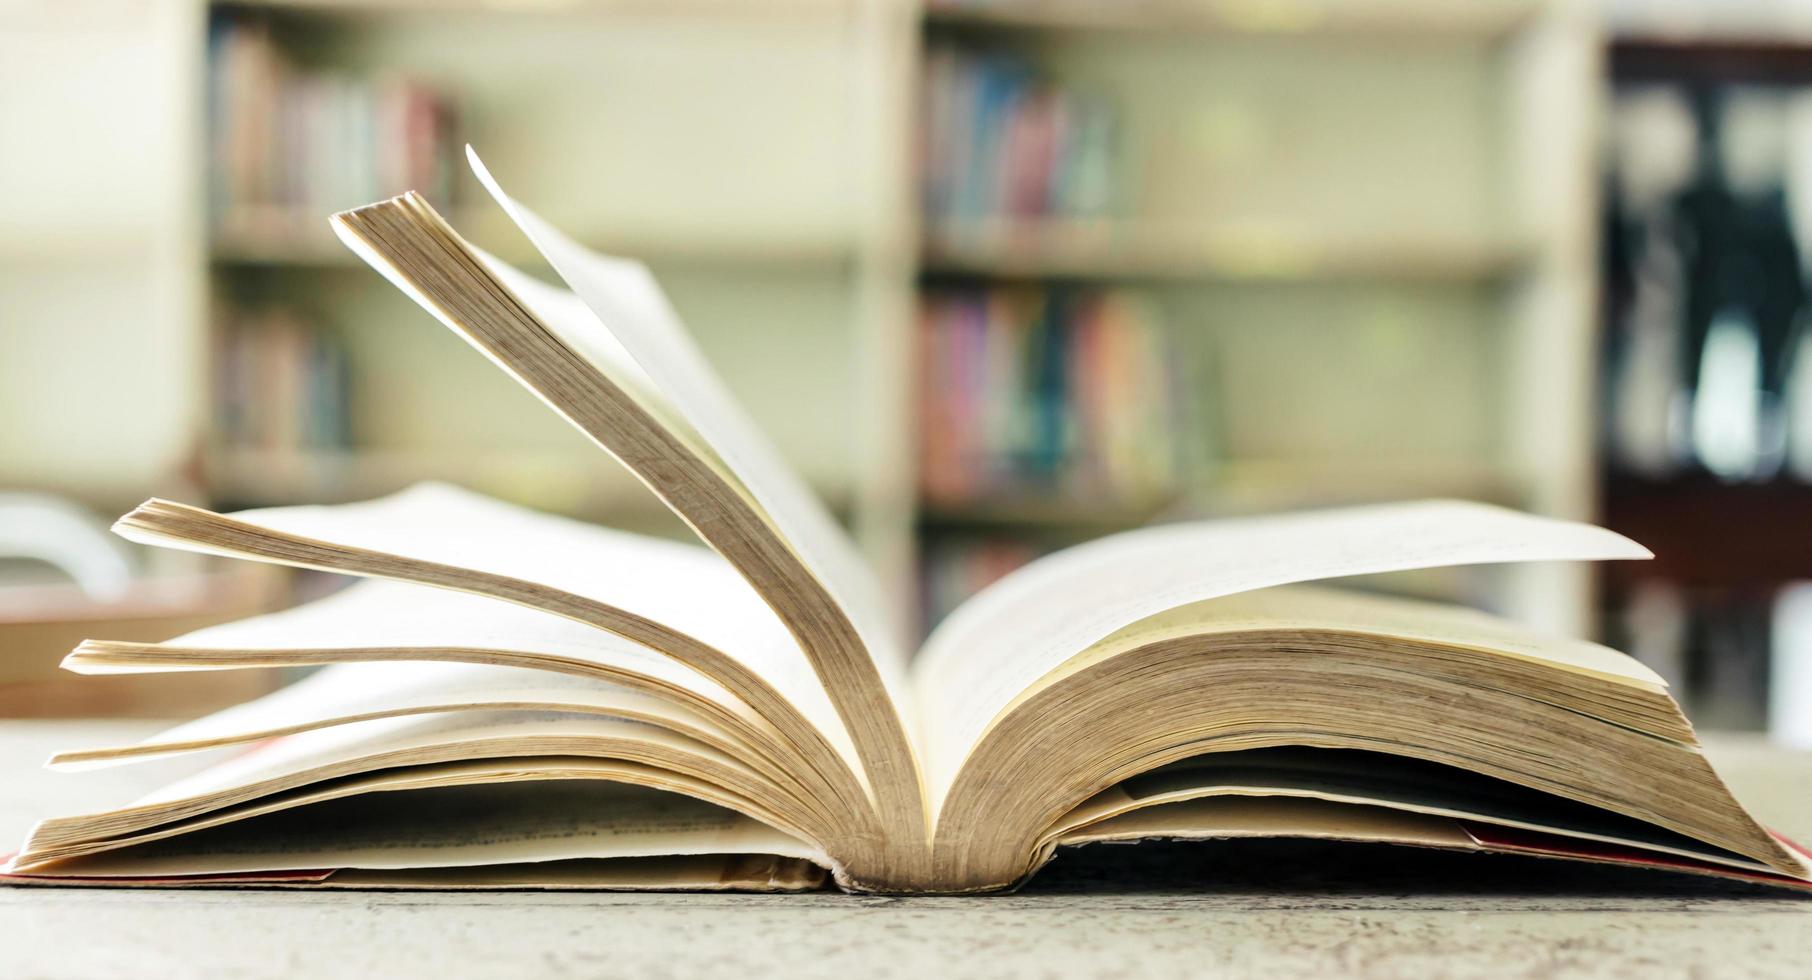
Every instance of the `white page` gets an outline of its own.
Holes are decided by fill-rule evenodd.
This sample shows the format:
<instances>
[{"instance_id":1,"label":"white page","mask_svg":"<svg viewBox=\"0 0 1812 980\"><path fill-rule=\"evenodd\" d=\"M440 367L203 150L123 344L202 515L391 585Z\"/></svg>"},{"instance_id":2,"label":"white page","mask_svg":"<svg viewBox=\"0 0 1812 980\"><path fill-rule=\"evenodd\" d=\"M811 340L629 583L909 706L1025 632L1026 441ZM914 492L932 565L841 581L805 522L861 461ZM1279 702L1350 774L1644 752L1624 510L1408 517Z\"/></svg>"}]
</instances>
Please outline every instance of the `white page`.
<instances>
[{"instance_id":1,"label":"white page","mask_svg":"<svg viewBox=\"0 0 1812 980\"><path fill-rule=\"evenodd\" d=\"M260 795L274 780L303 786L322 771L350 766L357 771L369 771L368 761L399 752L417 752L447 756L423 761L448 761L453 755L490 758L508 756L511 752L467 754L459 750L474 744L526 740L624 740L655 746L705 760L728 769L749 772L738 760L691 739L644 724L619 719L552 712L506 712L472 711L443 715L409 716L361 722L301 733L263 743L255 749L154 790L133 802L134 807L198 799L218 793L258 789L244 798ZM539 750L534 755L585 754L570 747L553 751Z\"/></svg>"},{"instance_id":2,"label":"white page","mask_svg":"<svg viewBox=\"0 0 1812 980\"><path fill-rule=\"evenodd\" d=\"M631 534L521 508L446 484L424 483L384 498L352 504L266 508L231 514L234 520L303 538L524 580L617 607L693 637L749 667L792 703L848 760L856 757L837 715L794 637L761 597L724 558L702 546ZM438 632L434 622L416 619L418 625L396 626L395 635L406 646L426 646ZM476 638L507 639L500 631L466 633L463 641L443 631L453 645L470 646ZM363 646L374 642L361 623L358 631L346 630L346 641ZM597 650L610 649L619 639L595 628ZM539 640L544 627L537 625L534 633L502 647L514 649ZM158 538L159 545L202 550L189 543ZM476 602L511 605L495 599L472 597ZM233 635L227 626L216 638Z\"/></svg>"},{"instance_id":3,"label":"white page","mask_svg":"<svg viewBox=\"0 0 1812 980\"><path fill-rule=\"evenodd\" d=\"M474 663L400 661L338 664L265 696L168 729L139 742L138 750L222 740L255 741L292 729L327 726L382 715L418 714L520 705L526 710L587 712L656 724L731 751L745 751L740 740L692 708L608 681L529 668ZM92 768L153 757L139 750L131 755L88 761L52 762L56 769Z\"/></svg>"},{"instance_id":4,"label":"white page","mask_svg":"<svg viewBox=\"0 0 1812 980\"><path fill-rule=\"evenodd\" d=\"M229 650L246 651L416 649L427 651L488 650L557 658L642 676L689 691L744 715L751 713L742 701L720 684L656 651L624 638L548 612L484 597L430 586L380 579L365 579L325 597L281 611L203 628L156 645L177 650ZM102 664L87 664L79 654L70 668L83 673L103 674L115 670ZM139 672L145 667L118 668L119 672ZM429 666L418 662L407 669Z\"/></svg>"},{"instance_id":5,"label":"white page","mask_svg":"<svg viewBox=\"0 0 1812 980\"><path fill-rule=\"evenodd\" d=\"M1464 606L1320 586L1293 585L1268 588L1174 607L1117 630L1091 650L1089 657L1209 631L1279 629L1344 630L1473 650L1487 656L1533 663L1647 691L1664 691L1666 683L1657 673L1631 656L1590 641L1541 633L1517 623Z\"/></svg>"},{"instance_id":6,"label":"white page","mask_svg":"<svg viewBox=\"0 0 1812 980\"><path fill-rule=\"evenodd\" d=\"M539 862L557 860L710 854L771 854L824 861L823 855L800 840L737 812L679 794L600 780L549 780L373 793L309 805L79 859L55 871L69 874L154 876L323 868L426 868Z\"/></svg>"},{"instance_id":7,"label":"white page","mask_svg":"<svg viewBox=\"0 0 1812 980\"><path fill-rule=\"evenodd\" d=\"M1492 506L1456 501L1428 501L1161 526L1116 535L1050 555L1009 575L960 606L929 639L914 669L926 756L928 789L939 806L964 758L994 717L1022 692L1075 655L1119 629L1174 606L1277 585L1355 575L1468 564L1651 557L1646 549L1613 532L1587 525L1532 516Z\"/></svg>"},{"instance_id":8,"label":"white page","mask_svg":"<svg viewBox=\"0 0 1812 980\"><path fill-rule=\"evenodd\" d=\"M1476 850L1481 848L1456 819L1383 807L1335 802L1313 798L1277 796L1215 796L1135 810L1076 831L1056 842L1060 845L1151 839L1231 839L1255 837L1289 837L1403 844Z\"/></svg>"},{"instance_id":9,"label":"white page","mask_svg":"<svg viewBox=\"0 0 1812 980\"><path fill-rule=\"evenodd\" d=\"M891 619L877 577L816 496L753 423L703 356L647 268L639 262L601 256L579 245L509 196L468 146L468 159L479 180L594 315L588 320L574 318L561 304L538 305L539 290L522 297L557 335L607 376L637 391L659 391L657 411L685 421L767 515L779 533L852 620L895 696L905 694L903 629ZM626 351L652 386L641 384L622 370L619 352Z\"/></svg>"}]
</instances>

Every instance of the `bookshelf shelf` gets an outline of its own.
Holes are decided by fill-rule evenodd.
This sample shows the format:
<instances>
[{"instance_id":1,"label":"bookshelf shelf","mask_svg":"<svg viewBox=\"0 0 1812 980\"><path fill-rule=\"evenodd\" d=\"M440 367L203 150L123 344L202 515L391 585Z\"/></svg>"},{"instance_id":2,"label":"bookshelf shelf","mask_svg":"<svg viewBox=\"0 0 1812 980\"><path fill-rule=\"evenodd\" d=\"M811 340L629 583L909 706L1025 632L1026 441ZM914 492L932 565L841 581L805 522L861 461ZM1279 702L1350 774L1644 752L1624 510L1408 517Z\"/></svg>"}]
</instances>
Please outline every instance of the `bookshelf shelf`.
<instances>
[{"instance_id":1,"label":"bookshelf shelf","mask_svg":"<svg viewBox=\"0 0 1812 980\"><path fill-rule=\"evenodd\" d=\"M1657 34L1621 36L1608 47L1610 73L1616 78L1632 81L1676 81L1681 79L1762 84L1804 85L1812 81L1812 37L1766 37L1754 34L1721 36L1714 38L1675 38Z\"/></svg>"},{"instance_id":2,"label":"bookshelf shelf","mask_svg":"<svg viewBox=\"0 0 1812 980\"><path fill-rule=\"evenodd\" d=\"M1520 503L1545 514L1590 518L1596 491L1589 447L1597 21L1575 0L213 0L148 6L144 43L182 42L157 88L120 94L170 132L187 133L154 167L122 170L120 199L159 209L47 248L84 272L57 283L90 321L147 323L103 384L123 405L177 404L122 440L111 422L80 445L63 433L32 452L44 474L80 446L148 446L140 473L182 473L199 454L197 495L224 505L342 501L443 478L546 509L638 522L659 504L602 458L510 414L525 402L355 261L331 234L325 207L305 215L264 201L358 204L406 183L397 167L358 180L272 181L258 166L208 187L185 176L234 174L213 157L235 132L289 165L388 156L322 139L310 149L259 122L282 117L256 100L223 114L209 91L260 93L224 75L221 26L268 29L272 59L338 102L378 110L396 82L450 110L448 147L471 141L517 194L593 248L649 260L726 381L810 480L852 519L903 601L914 572L914 548L952 537L1016 532L1058 541L1178 517L1438 494ZM1206 407L1174 499L1059 504L1016 498L944 507L922 491L916 429L928 417L908 366L923 341L922 300L933 292L1077 280L1066 302L1122 297L1149 310ZM273 312L292 312L346 358L349 450L234 451L219 393L228 341ZM1045 167L1044 194L932 194L918 168L938 122L923 97L946 49L991 64L991 99L1050 104L1020 117L1016 153L949 154L952 174L988 178ZM461 232L511 263L538 266L529 247L464 177L422 185ZM1582 627L1589 597L1564 575L1536 569L1505 605L1557 630ZM1105 116L1106 167L1094 155L1034 152L1051 133L1032 125ZM88 277L114 251L160 257L155 288ZM1114 215L964 224L975 214ZM96 161L125 159L126 144L97 143ZM83 174L83 203L110 181ZM7 255L46 248L8 235ZM74 209L59 202L28 233Z\"/></svg>"},{"instance_id":3,"label":"bookshelf shelf","mask_svg":"<svg viewBox=\"0 0 1812 980\"><path fill-rule=\"evenodd\" d=\"M927 228L922 251L922 270L930 275L1032 278L1264 281L1296 281L1386 279L1412 281L1481 281L1508 276L1525 263L1532 249L1521 243L1473 238L1347 237L1086 220L1037 220L1020 222Z\"/></svg>"},{"instance_id":4,"label":"bookshelf shelf","mask_svg":"<svg viewBox=\"0 0 1812 980\"><path fill-rule=\"evenodd\" d=\"M1599 33L1582 3L1548 0L1436 5L1405 0L1140 0L1111 4L1064 0L930 0L918 21L924 107L907 139L924 147L923 218L909 226L920 290L954 294L977 286L1071 282L1154 299L1155 315L1208 328L1174 331L1176 364L1213 400L1196 432L1220 458L1192 461L1183 489L1162 506L1057 507L1040 500L989 501L957 508L922 499L917 527L952 539L1053 541L1161 520L1432 496L1475 498L1570 518L1591 518L1590 290L1596 176L1590 106ZM1590 584L1578 569L1532 568L1493 573L1492 601L1515 616L1560 632L1590 630ZM982 550L941 570L954 583L991 568L1000 556ZM1342 404L1379 412L1368 419L1319 419ZM1372 422L1388 427L1367 455ZM1325 325L1354 325L1333 343ZM957 391L952 406L974 405L974 395ZM1421 363L1429 385L1401 368ZM918 419L952 415L918 406Z\"/></svg>"},{"instance_id":5,"label":"bookshelf shelf","mask_svg":"<svg viewBox=\"0 0 1812 980\"><path fill-rule=\"evenodd\" d=\"M1174 32L1268 35L1416 37L1496 39L1514 31L1532 16L1540 4L1527 0L1495 0L1471 3L1420 3L1413 0L1179 0L1129 0L1117 4L1077 0L974 0L970 2L934 2L926 7L926 22L935 27L1079 31Z\"/></svg>"},{"instance_id":6,"label":"bookshelf shelf","mask_svg":"<svg viewBox=\"0 0 1812 980\"><path fill-rule=\"evenodd\" d=\"M1807 558L1803 534L1782 533L1783 529L1812 526L1812 485L1782 479L1763 483L1724 483L1704 474L1654 480L1617 474L1605 480L1603 510L1607 523L1650 547L1657 557L1651 561L1606 565L1606 579L1623 586L1646 580L1670 582L1701 590L1768 595L1784 582L1812 579L1812 561Z\"/></svg>"}]
</instances>

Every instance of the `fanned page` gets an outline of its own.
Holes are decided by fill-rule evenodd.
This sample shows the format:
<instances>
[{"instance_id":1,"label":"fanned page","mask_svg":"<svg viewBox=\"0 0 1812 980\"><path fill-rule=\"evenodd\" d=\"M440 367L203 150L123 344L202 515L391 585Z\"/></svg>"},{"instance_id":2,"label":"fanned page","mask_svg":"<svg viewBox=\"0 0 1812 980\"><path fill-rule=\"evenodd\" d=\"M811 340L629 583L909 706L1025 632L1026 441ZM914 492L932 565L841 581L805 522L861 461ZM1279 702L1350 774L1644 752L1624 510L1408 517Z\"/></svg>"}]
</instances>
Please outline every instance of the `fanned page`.
<instances>
[{"instance_id":1,"label":"fanned page","mask_svg":"<svg viewBox=\"0 0 1812 980\"><path fill-rule=\"evenodd\" d=\"M1002 709L1071 659L1123 627L1187 603L1278 585L1392 571L1486 563L1647 558L1651 553L1620 535L1593 526L1527 515L1487 505L1455 501L1431 501L1161 526L1112 536L1048 556L1007 576L961 605L930 637L913 668L929 797L935 814L967 756Z\"/></svg>"},{"instance_id":2,"label":"fanned page","mask_svg":"<svg viewBox=\"0 0 1812 980\"><path fill-rule=\"evenodd\" d=\"M536 826L577 831L575 821L584 821L585 846L616 843L640 835L637 852L513 854L507 846L487 853L476 836L454 863L483 864L708 852L721 843L727 853L772 853L830 863L820 848L805 843L813 834L792 819L801 812L781 787L710 744L667 729L618 717L561 711L467 711L381 718L307 731L261 744L257 751L235 754L137 799L96 813L45 821L35 828L14 868L28 872L53 861L58 874L104 873L62 863L101 854L123 858L139 856L139 846L167 841L158 857L168 865L142 873L204 874L273 869L241 851L235 859L252 861L246 868L211 867L207 835L191 846L189 836L293 810L321 815L302 824L332 828L316 805L384 793L505 783L522 784L503 792L526 830L535 811L548 811ZM709 821L692 826L693 837L674 836L683 828L668 824L659 841L647 835L635 809L560 813L563 787L579 781L605 782L691 798L712 808ZM323 850L350 843L337 833L306 847L286 834L264 846L267 858L280 851L311 853L299 867L421 867L400 853L374 865L368 853L343 866L324 859ZM367 836L384 835L391 849L405 847L410 820L368 829ZM197 859L185 869L175 862L179 854ZM783 837L789 842L781 850L762 850ZM734 830L740 844L717 836ZM460 832L448 827L449 845Z\"/></svg>"},{"instance_id":3,"label":"fanned page","mask_svg":"<svg viewBox=\"0 0 1812 980\"><path fill-rule=\"evenodd\" d=\"M206 746L223 740L243 741L356 718L514 703L590 710L683 728L695 737L734 739L743 755L781 760L792 772L810 774L810 763L774 727L723 686L634 643L554 615L461 593L372 579L289 610L200 630L159 644L86 641L64 663L69 670L94 674L276 666L336 665L265 697L180 726L127 751L64 753L57 760L66 763L127 759Z\"/></svg>"},{"instance_id":4,"label":"fanned page","mask_svg":"<svg viewBox=\"0 0 1812 980\"><path fill-rule=\"evenodd\" d=\"M498 651L620 661L621 643L601 631L614 632L693 669L752 708L751 718L780 731L837 803L860 816L867 806L849 774L854 755L823 689L801 659L796 641L754 591L723 559L703 547L633 535L526 510L441 484L424 484L390 497L349 506L268 508L224 517L167 505L136 511L120 523L121 534L147 543L403 580L504 598L529 608L510 616L494 598L405 600L390 614L364 603L358 609L371 627L368 643L420 647L447 641L446 651ZM72 660L77 668L104 669L132 651L113 644L84 646ZM312 617L293 637L342 647L353 638L331 630L324 636ZM550 625L548 611L596 628L592 639ZM429 611L451 612L440 624L407 615L426 601ZM177 659L196 659L195 650L165 652ZM155 651L132 652L140 663ZM464 635L440 627L469 626ZM535 647L543 639L555 641L544 651Z\"/></svg>"},{"instance_id":5,"label":"fanned page","mask_svg":"<svg viewBox=\"0 0 1812 980\"><path fill-rule=\"evenodd\" d=\"M530 794L513 785L469 784L361 794L259 816L133 846L122 855L107 853L68 861L61 873L101 876L178 877L308 869L421 869L562 861L726 854L761 854L822 861L822 856L796 839L728 809L673 793L601 780L565 779L543 781Z\"/></svg>"},{"instance_id":6,"label":"fanned page","mask_svg":"<svg viewBox=\"0 0 1812 980\"><path fill-rule=\"evenodd\" d=\"M606 330L610 347L621 348L650 381L662 407L695 432L761 507L781 535L850 615L891 686L902 689L907 656L901 627L889 616L878 579L821 503L736 402L694 342L646 266L637 261L603 256L586 249L508 195L469 146L467 157L479 180ZM491 263L514 289L529 278L492 259ZM588 345L597 331L574 330L561 335L576 345ZM611 364L608 352L599 352L598 363Z\"/></svg>"},{"instance_id":7,"label":"fanned page","mask_svg":"<svg viewBox=\"0 0 1812 980\"><path fill-rule=\"evenodd\" d=\"M800 654L796 643L752 588L728 564L705 548L620 532L520 508L445 484L425 483L390 496L356 504L265 508L230 514L233 524L299 539L501 577L597 601L688 636L719 651L768 684L821 731L841 736L830 702ZM428 646L464 635L459 647L530 648L547 638L553 652L588 643L593 650L620 651L622 644L606 636L586 637L594 631L562 626L557 618L529 608L514 612L489 609L495 599L418 598L410 591L342 600L350 614L335 644ZM401 611L424 608L453 618L407 617L400 622L382 611L385 599L400 600ZM171 547L225 551L151 537L153 543ZM229 625L206 642L230 642L236 628ZM129 537L148 537L128 525L121 530ZM312 627L297 637L317 634Z\"/></svg>"},{"instance_id":8,"label":"fanned page","mask_svg":"<svg viewBox=\"0 0 1812 980\"><path fill-rule=\"evenodd\" d=\"M549 612L461 592L381 579L366 579L320 599L278 612L217 625L154 644L110 640L84 642L65 660L65 668L86 674L264 666L293 666L377 660L438 660L534 667L587 677L643 678L648 685L685 692L686 696L744 714L748 706L721 684L642 645ZM812 697L810 677L785 643L763 646L758 633L732 647L732 653L784 692L802 688L802 711L824 714L830 709L821 692ZM686 555L677 566L657 565L651 572L656 579L684 576L701 614L715 587L743 593L747 587L730 575L692 577L686 570L696 556ZM635 568L626 561L608 561L604 571L613 577ZM700 620L701 634L714 634L715 624ZM423 488L416 488L401 499L420 499ZM665 551L665 542L653 542L656 555ZM386 512L381 503L356 505ZM634 607L635 593L619 596ZM618 556L647 553L629 548Z\"/></svg>"},{"instance_id":9,"label":"fanned page","mask_svg":"<svg viewBox=\"0 0 1812 980\"><path fill-rule=\"evenodd\" d=\"M848 540L737 407L692 344L646 270L633 263L599 257L568 240L507 196L472 155L473 169L582 301L530 279L473 249L415 194L335 215L334 230L351 249L631 469L758 590L796 639L835 708L873 797L873 808L850 829L851 862L873 868L878 879L910 880L923 873L929 848L924 799L910 728L898 627L888 621L876 581Z\"/></svg>"}]
</instances>

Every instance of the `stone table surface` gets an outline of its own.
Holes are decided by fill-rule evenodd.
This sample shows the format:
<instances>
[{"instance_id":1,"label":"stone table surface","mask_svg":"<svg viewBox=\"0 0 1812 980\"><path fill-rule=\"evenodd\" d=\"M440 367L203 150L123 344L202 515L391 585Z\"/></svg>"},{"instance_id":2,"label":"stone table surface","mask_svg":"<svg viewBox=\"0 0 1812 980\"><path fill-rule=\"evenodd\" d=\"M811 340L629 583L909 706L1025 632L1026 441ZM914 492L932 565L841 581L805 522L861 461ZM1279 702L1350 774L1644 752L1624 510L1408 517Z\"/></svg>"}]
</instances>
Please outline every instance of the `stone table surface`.
<instances>
[{"instance_id":1,"label":"stone table surface","mask_svg":"<svg viewBox=\"0 0 1812 980\"><path fill-rule=\"evenodd\" d=\"M477 976L742 976L929 977L954 976L1552 977L1568 976L1812 978L1812 898L1679 876L1498 856L1447 854L1378 846L1248 841L1183 844L1102 845L1063 855L1019 894L974 898L884 898L827 893L785 896L498 892L468 893L0 889L0 978L58 977ZM51 749L133 740L150 731L141 723L0 722L0 850L10 848L39 816L77 811L91 802L92 781L39 769ZM1708 750L1737 793L1764 821L1801 840L1812 839L1812 756L1741 739L1712 740ZM114 771L118 778L152 779L130 767Z\"/></svg>"}]
</instances>

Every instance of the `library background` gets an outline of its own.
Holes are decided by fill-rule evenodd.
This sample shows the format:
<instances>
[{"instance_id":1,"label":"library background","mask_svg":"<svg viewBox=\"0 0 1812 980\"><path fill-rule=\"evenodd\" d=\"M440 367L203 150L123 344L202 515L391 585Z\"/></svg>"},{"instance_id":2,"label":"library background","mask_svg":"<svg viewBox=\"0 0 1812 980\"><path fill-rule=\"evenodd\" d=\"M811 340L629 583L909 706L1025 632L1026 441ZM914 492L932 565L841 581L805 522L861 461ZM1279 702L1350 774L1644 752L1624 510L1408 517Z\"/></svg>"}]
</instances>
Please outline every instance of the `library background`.
<instances>
[{"instance_id":1,"label":"library background","mask_svg":"<svg viewBox=\"0 0 1812 980\"><path fill-rule=\"evenodd\" d=\"M176 715L241 699L280 677L62 679L53 667L76 638L157 638L334 588L327 576L228 569L191 556L113 549L87 532L150 494L230 508L364 499L431 478L619 527L686 533L634 479L346 252L327 231L328 213L415 188L482 247L546 274L463 166L468 141L519 197L594 248L648 261L732 390L848 525L921 631L973 591L1051 548L1151 522L1425 496L1460 496L1609 525L1652 547L1656 562L1446 571L1358 584L1471 602L1551 629L1600 637L1658 668L1699 723L1812 742L1812 257L1812 10L1785 3L1340 0L770 0L247 0L84 0L0 8L0 715Z\"/></svg>"}]
</instances>

